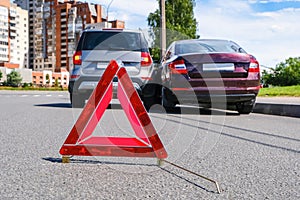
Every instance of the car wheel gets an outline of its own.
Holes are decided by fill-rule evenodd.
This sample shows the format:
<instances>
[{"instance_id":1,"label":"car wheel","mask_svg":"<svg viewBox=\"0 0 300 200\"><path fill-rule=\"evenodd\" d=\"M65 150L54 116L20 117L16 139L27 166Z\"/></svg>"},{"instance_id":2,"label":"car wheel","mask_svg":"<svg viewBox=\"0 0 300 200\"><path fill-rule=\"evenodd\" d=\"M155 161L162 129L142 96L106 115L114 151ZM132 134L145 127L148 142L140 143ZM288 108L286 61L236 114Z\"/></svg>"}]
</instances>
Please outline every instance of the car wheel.
<instances>
[{"instance_id":1,"label":"car wheel","mask_svg":"<svg viewBox=\"0 0 300 200\"><path fill-rule=\"evenodd\" d=\"M253 101L242 102L244 103L238 103L236 106L236 108L240 115L241 114L249 114L253 111L254 105L255 100L251 100Z\"/></svg>"},{"instance_id":2,"label":"car wheel","mask_svg":"<svg viewBox=\"0 0 300 200\"><path fill-rule=\"evenodd\" d=\"M85 98L82 96L78 95L70 94L70 98L71 102L73 108L83 108L85 104Z\"/></svg>"},{"instance_id":3,"label":"car wheel","mask_svg":"<svg viewBox=\"0 0 300 200\"><path fill-rule=\"evenodd\" d=\"M160 102L158 102L156 97L146 97L148 98L143 98L143 103L146 110L149 111L152 106L159 103Z\"/></svg>"},{"instance_id":4,"label":"car wheel","mask_svg":"<svg viewBox=\"0 0 300 200\"><path fill-rule=\"evenodd\" d=\"M175 101L177 101L176 96L175 99L171 101L170 98L170 97L174 96L172 92L168 88L162 87L161 99L161 103L164 108L168 111L170 111L174 110L174 109L176 105Z\"/></svg>"}]
</instances>

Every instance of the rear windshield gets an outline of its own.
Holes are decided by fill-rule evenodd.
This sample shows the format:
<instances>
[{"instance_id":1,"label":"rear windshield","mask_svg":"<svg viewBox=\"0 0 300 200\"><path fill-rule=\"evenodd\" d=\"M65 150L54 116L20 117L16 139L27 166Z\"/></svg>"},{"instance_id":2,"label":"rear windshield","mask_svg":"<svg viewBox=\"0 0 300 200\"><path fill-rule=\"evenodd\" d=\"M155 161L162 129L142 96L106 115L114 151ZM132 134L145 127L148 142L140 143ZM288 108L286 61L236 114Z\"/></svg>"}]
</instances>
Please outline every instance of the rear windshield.
<instances>
[{"instance_id":1,"label":"rear windshield","mask_svg":"<svg viewBox=\"0 0 300 200\"><path fill-rule=\"evenodd\" d=\"M207 53L214 52L216 53L220 52L225 53L246 53L242 48L235 43L230 41L216 40L206 40L202 41L198 40L190 40L192 41L181 42L177 44L176 43L175 52L176 54L180 54L197 53Z\"/></svg>"},{"instance_id":2,"label":"rear windshield","mask_svg":"<svg viewBox=\"0 0 300 200\"><path fill-rule=\"evenodd\" d=\"M141 51L145 48L145 44L142 43L141 35L139 33L125 32L111 32L105 31L107 32L87 32L83 35L78 47L82 49L83 50L102 50L121 51L119 50L126 51Z\"/></svg>"}]
</instances>

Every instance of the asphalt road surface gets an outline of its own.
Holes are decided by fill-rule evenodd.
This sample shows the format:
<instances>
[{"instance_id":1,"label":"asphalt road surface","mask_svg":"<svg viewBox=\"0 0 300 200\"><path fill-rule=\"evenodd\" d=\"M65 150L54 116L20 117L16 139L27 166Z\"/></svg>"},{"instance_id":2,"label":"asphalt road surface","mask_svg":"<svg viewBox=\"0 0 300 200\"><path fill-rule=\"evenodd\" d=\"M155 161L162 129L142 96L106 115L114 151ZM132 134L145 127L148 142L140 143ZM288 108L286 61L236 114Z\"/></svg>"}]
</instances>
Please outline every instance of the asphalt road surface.
<instances>
[{"instance_id":1,"label":"asphalt road surface","mask_svg":"<svg viewBox=\"0 0 300 200\"><path fill-rule=\"evenodd\" d=\"M217 110L202 110L192 107L183 107L172 113L166 113L158 105L150 111L150 116L169 155L167 160L219 182L222 194L218 194L214 184L170 165L166 163L161 167L157 166L156 159L152 158L80 157L72 157L71 162L67 164L61 163L61 158L59 150L82 109L71 109L67 92L26 92L0 91L0 120L1 124L0 133L0 199L300 199L300 118L284 117L259 114L239 115L235 112L228 112ZM119 105L115 102L105 113L93 135L114 136L134 136L128 121Z\"/></svg>"}]
</instances>

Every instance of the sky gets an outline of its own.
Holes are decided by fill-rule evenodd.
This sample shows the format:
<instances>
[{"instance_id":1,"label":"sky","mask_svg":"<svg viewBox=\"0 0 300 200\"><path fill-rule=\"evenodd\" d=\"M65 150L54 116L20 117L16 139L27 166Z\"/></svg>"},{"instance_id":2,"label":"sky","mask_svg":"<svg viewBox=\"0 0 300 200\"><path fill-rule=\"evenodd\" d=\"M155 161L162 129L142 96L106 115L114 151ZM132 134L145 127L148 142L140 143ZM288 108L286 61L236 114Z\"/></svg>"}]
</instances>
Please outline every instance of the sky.
<instances>
[{"instance_id":1,"label":"sky","mask_svg":"<svg viewBox=\"0 0 300 200\"><path fill-rule=\"evenodd\" d=\"M196 5L194 9L194 14L198 24L197 34L202 38L211 38L226 39L234 41L244 48L247 52L253 54L259 60L260 64L269 67L274 67L279 63L290 57L296 57L300 56L300 0L232 0L228 1L220 0L196 0ZM103 5L107 8L110 2L109 11L109 20L117 19L125 21L126 28L135 29L140 28L147 29L147 17L150 12L154 12L158 7L157 0L89 0L88 2L96 3Z\"/></svg>"}]
</instances>

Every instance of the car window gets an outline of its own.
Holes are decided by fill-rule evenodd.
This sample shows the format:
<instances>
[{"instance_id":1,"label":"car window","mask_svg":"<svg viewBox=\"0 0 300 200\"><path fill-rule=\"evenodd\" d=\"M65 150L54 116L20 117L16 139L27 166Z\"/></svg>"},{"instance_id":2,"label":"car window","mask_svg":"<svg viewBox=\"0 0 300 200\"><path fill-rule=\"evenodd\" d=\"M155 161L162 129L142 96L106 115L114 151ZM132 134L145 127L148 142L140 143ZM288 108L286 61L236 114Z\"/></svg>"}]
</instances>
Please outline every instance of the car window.
<instances>
[{"instance_id":1,"label":"car window","mask_svg":"<svg viewBox=\"0 0 300 200\"><path fill-rule=\"evenodd\" d=\"M197 42L192 43L178 44L176 47L176 53L179 54L196 53L206 53L215 51L212 47L206 44Z\"/></svg>"},{"instance_id":2,"label":"car window","mask_svg":"<svg viewBox=\"0 0 300 200\"><path fill-rule=\"evenodd\" d=\"M230 53L237 53L235 52L242 53L246 53L243 49L233 42L220 40L202 40L204 41L196 40L191 40L193 41L189 41L178 43L175 50L177 55L178 54L198 53L223 52Z\"/></svg>"},{"instance_id":3,"label":"car window","mask_svg":"<svg viewBox=\"0 0 300 200\"><path fill-rule=\"evenodd\" d=\"M86 32L84 38L83 44L82 46L82 50L106 50L117 51L121 50L128 51L140 51L144 48L143 47L139 33L121 32Z\"/></svg>"},{"instance_id":4,"label":"car window","mask_svg":"<svg viewBox=\"0 0 300 200\"><path fill-rule=\"evenodd\" d=\"M163 62L171 58L174 54L174 45L175 47L174 43L175 42L173 42L166 51L166 52L161 61L162 62Z\"/></svg>"}]
</instances>

